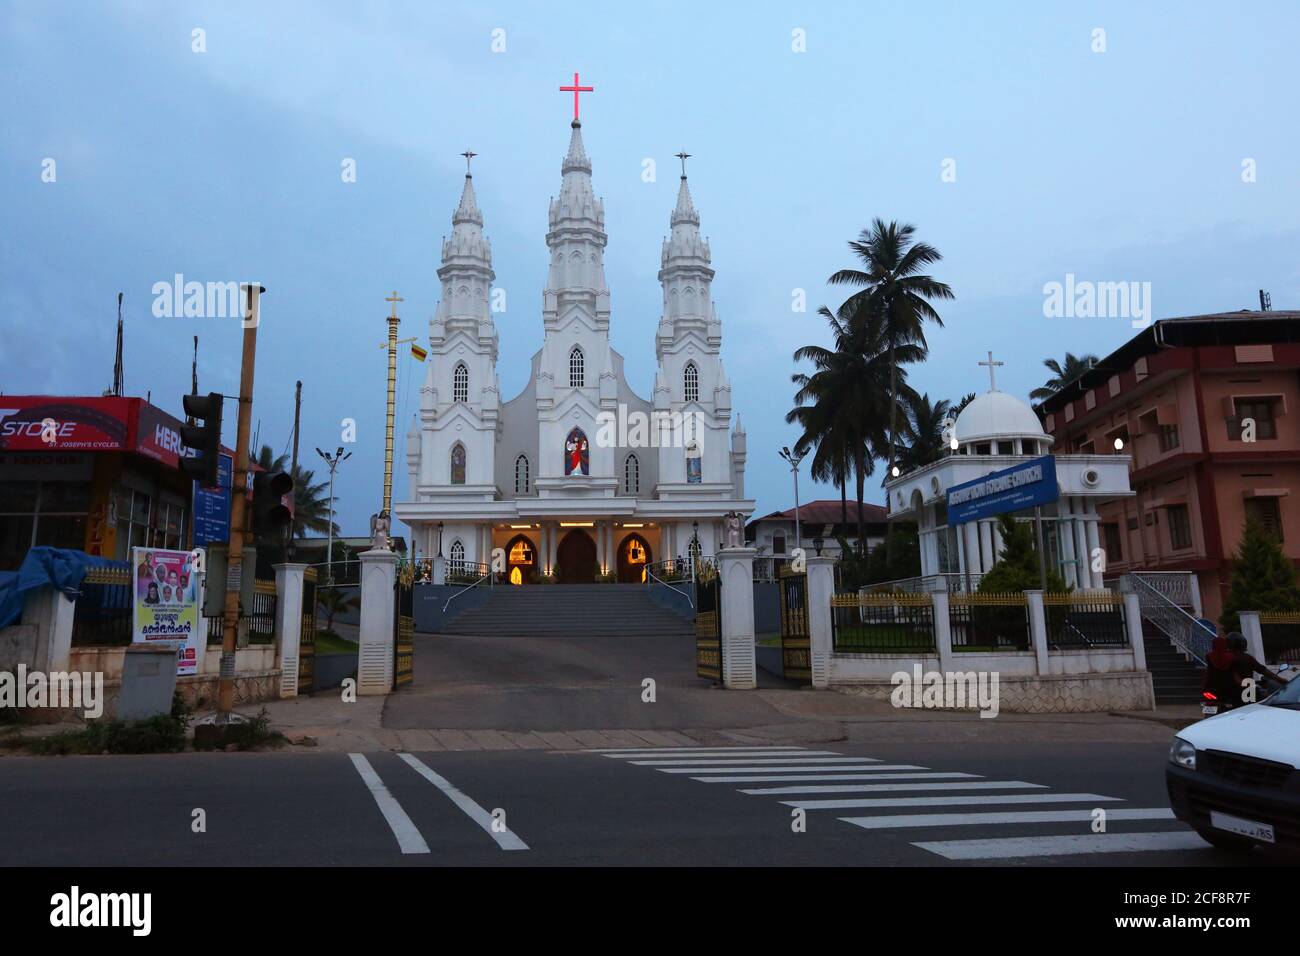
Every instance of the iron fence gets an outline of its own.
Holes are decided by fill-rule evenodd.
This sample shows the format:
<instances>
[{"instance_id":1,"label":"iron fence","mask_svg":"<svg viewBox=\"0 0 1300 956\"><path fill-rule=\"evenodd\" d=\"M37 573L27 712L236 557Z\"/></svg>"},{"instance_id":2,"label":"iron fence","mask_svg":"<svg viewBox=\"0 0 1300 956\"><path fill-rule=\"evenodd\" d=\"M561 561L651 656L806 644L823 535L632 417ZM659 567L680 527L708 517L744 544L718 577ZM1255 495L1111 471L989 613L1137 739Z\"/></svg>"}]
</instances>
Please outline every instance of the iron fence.
<instances>
[{"instance_id":1,"label":"iron fence","mask_svg":"<svg viewBox=\"0 0 1300 956\"><path fill-rule=\"evenodd\" d=\"M1261 612L1259 616L1262 640L1264 647L1264 657L1266 662L1300 664L1300 613L1288 612Z\"/></svg>"},{"instance_id":2,"label":"iron fence","mask_svg":"<svg viewBox=\"0 0 1300 956\"><path fill-rule=\"evenodd\" d=\"M1032 645L1027 600L1023 593L958 593L949 596L949 617L952 648L954 652L1027 651Z\"/></svg>"},{"instance_id":3,"label":"iron fence","mask_svg":"<svg viewBox=\"0 0 1300 956\"><path fill-rule=\"evenodd\" d=\"M238 619L238 643L252 645L272 644L275 640L275 618L277 599L274 581L258 580L254 582L254 590L251 607L242 609ZM225 619L224 614L207 618L207 645L218 646L223 644Z\"/></svg>"},{"instance_id":4,"label":"iron fence","mask_svg":"<svg viewBox=\"0 0 1300 956\"><path fill-rule=\"evenodd\" d=\"M122 646L132 643L133 629L132 579L129 562L114 562L112 566L98 566L88 569L75 605L72 635L72 646Z\"/></svg>"},{"instance_id":5,"label":"iron fence","mask_svg":"<svg viewBox=\"0 0 1300 956\"><path fill-rule=\"evenodd\" d=\"M1048 648L1122 647L1128 645L1122 595L1107 591L1083 591L1068 593L1046 593L1043 598Z\"/></svg>"},{"instance_id":6,"label":"iron fence","mask_svg":"<svg viewBox=\"0 0 1300 956\"><path fill-rule=\"evenodd\" d=\"M907 654L935 652L935 637L932 600L929 594L896 592L891 594L867 593L833 595L831 603L833 632L832 646L835 651L854 653Z\"/></svg>"}]
</instances>

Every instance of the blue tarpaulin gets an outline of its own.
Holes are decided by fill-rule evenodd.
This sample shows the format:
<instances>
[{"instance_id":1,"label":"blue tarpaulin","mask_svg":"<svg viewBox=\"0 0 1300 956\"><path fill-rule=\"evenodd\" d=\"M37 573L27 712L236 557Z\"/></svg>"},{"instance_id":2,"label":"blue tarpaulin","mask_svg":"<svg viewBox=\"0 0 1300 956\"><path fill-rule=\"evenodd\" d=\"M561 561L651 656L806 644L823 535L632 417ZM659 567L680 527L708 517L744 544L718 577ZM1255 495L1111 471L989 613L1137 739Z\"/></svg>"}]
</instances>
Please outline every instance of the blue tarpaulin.
<instances>
[{"instance_id":1,"label":"blue tarpaulin","mask_svg":"<svg viewBox=\"0 0 1300 956\"><path fill-rule=\"evenodd\" d=\"M17 572L0 573L0 628L21 621L27 591L46 586L54 586L69 597L76 598L81 592L81 585L89 569L93 567L115 567L130 568L127 563L89 555L82 551L41 546L30 549Z\"/></svg>"}]
</instances>

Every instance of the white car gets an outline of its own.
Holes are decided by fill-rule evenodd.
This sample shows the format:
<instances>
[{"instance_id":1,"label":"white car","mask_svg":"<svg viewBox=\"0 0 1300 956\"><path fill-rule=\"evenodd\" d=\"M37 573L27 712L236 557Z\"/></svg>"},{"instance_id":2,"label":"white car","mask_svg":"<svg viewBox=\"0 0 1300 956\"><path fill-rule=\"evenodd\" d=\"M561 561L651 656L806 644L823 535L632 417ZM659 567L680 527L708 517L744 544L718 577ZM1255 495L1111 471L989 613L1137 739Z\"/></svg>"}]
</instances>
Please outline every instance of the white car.
<instances>
[{"instance_id":1,"label":"white car","mask_svg":"<svg viewBox=\"0 0 1300 956\"><path fill-rule=\"evenodd\" d=\"M1293 680L1263 701L1199 721L1179 731L1172 741L1165 779L1175 816L1192 826L1202 838L1216 847L1238 850L1260 845L1300 854L1300 680Z\"/></svg>"}]
</instances>

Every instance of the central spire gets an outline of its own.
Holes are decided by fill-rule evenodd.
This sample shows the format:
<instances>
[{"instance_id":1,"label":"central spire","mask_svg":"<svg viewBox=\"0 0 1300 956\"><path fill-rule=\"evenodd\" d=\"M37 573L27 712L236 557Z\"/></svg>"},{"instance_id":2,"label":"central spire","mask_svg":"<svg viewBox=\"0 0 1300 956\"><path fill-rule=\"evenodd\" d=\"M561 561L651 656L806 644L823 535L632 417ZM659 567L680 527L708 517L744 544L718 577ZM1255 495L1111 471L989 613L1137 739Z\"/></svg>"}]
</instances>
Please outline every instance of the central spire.
<instances>
[{"instance_id":1,"label":"central spire","mask_svg":"<svg viewBox=\"0 0 1300 956\"><path fill-rule=\"evenodd\" d=\"M579 171L590 174L592 170L590 159L586 155L581 133L581 124L577 119L571 122L572 131L569 147L562 166L562 174L567 174L574 171Z\"/></svg>"}]
</instances>

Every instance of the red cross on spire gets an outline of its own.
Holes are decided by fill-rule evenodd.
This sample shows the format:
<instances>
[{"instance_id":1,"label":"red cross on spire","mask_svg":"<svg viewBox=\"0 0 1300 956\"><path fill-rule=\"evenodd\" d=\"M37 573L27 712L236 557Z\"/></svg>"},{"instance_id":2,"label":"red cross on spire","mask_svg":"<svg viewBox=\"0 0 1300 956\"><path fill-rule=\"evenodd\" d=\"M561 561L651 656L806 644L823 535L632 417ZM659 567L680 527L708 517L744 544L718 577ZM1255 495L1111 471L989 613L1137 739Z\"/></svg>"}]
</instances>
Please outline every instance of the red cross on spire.
<instances>
[{"instance_id":1,"label":"red cross on spire","mask_svg":"<svg viewBox=\"0 0 1300 956\"><path fill-rule=\"evenodd\" d=\"M579 73L575 72L572 86L562 86L558 89L563 92L573 92L574 96L574 121L576 124L579 120L579 96L581 92L589 92L594 91L594 86L583 86L579 85Z\"/></svg>"}]
</instances>

